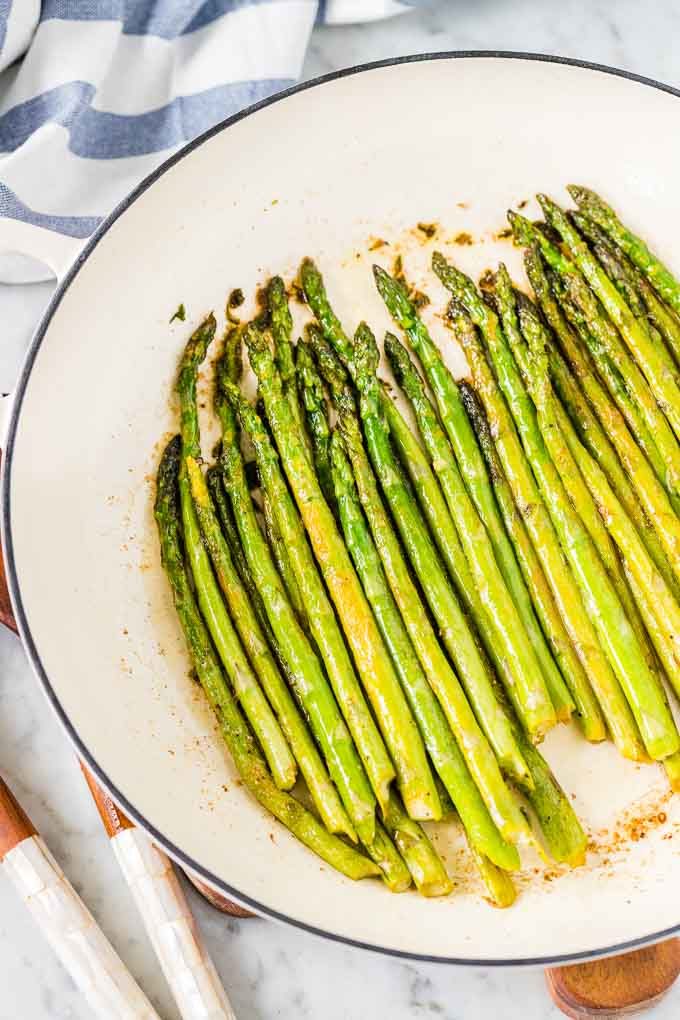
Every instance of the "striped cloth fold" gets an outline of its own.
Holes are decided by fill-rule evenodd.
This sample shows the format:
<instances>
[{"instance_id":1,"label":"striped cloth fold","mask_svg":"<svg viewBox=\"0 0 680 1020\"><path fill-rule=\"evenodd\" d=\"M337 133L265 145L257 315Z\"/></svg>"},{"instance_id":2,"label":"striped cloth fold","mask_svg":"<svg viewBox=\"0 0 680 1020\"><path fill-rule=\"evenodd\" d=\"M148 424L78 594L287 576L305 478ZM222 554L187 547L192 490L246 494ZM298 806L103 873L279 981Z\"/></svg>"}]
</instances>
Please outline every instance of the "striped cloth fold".
<instances>
[{"instance_id":1,"label":"striped cloth fold","mask_svg":"<svg viewBox=\"0 0 680 1020\"><path fill-rule=\"evenodd\" d=\"M309 38L316 22L335 24L373 20L406 11L423 0L42 0L0 0L0 252L8 246L2 244L2 222L16 221L84 241L116 203L165 158L196 135L239 110L294 83L300 75Z\"/></svg>"}]
</instances>

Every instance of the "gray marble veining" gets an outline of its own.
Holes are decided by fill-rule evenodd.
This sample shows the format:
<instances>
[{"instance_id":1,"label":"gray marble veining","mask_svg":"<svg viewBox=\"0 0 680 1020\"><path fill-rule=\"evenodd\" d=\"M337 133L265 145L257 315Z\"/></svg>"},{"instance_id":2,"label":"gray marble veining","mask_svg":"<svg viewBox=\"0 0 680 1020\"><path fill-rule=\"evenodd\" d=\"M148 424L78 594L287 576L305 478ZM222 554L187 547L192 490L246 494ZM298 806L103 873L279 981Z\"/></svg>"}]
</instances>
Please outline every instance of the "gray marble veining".
<instances>
[{"instance_id":1,"label":"gray marble veining","mask_svg":"<svg viewBox=\"0 0 680 1020\"><path fill-rule=\"evenodd\" d=\"M486 971L415 965L349 949L261 919L234 923L213 912L191 889L190 899L240 1020L371 1020L380 1016L396 1020L475 1020L500 1016L507 1020L553 1020L560 1015L548 1000L540 972ZM680 8L671 0L642 4L637 0L593 0L440 0L417 12L383 24L316 30L305 66L306 78L342 67L398 54L453 49L497 49L548 52L616 65L680 86L676 41L680 27ZM178 1016L98 820L73 755L32 676L17 640L4 632L0 634L0 771L7 777L68 874L163 1017L174 1020ZM81 1001L10 886L0 878L0 1020L90 1020ZM48 283L19 288L0 286L0 315L4 326L0 357L0 392L12 389L19 356L52 289ZM676 991L650 1015L657 1020L672 1020L680 1007L680 989Z\"/></svg>"}]
</instances>

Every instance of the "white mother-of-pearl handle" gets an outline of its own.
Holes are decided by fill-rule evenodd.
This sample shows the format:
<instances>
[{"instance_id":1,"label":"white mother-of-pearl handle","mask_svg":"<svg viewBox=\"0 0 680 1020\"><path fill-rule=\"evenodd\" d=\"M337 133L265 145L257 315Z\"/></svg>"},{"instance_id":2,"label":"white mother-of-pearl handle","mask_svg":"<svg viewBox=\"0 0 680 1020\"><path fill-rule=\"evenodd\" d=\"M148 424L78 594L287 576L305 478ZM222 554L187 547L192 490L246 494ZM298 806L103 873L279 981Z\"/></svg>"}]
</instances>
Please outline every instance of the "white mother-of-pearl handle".
<instances>
[{"instance_id":1,"label":"white mother-of-pearl handle","mask_svg":"<svg viewBox=\"0 0 680 1020\"><path fill-rule=\"evenodd\" d=\"M5 873L10 878L59 958L72 977L96 1016L110 1020L159 1020L158 1015L119 957L87 908L75 891L40 836L34 835L22 840L6 853L2 862Z\"/></svg>"},{"instance_id":2,"label":"white mother-of-pearl handle","mask_svg":"<svg viewBox=\"0 0 680 1020\"><path fill-rule=\"evenodd\" d=\"M111 838L116 857L133 894L152 944L184 1020L237 1020L209 955L206 950L185 896L170 860L155 847L145 833L136 828L126 828Z\"/></svg>"}]
</instances>

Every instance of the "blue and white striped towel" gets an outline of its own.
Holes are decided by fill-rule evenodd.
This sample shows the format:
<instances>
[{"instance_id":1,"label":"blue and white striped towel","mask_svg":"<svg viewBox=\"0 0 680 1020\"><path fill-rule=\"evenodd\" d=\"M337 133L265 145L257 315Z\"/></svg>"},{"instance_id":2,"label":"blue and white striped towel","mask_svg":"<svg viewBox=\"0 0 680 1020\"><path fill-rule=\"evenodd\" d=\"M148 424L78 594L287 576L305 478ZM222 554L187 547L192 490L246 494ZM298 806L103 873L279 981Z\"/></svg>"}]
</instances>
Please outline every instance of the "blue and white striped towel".
<instances>
[{"instance_id":1,"label":"blue and white striped towel","mask_svg":"<svg viewBox=\"0 0 680 1020\"><path fill-rule=\"evenodd\" d=\"M333 24L373 20L402 12L423 0L41 0L0 0L0 251L15 249L40 258L45 231L85 241L100 221L134 185L177 148L218 121L291 84L299 77L312 28L317 21Z\"/></svg>"}]
</instances>

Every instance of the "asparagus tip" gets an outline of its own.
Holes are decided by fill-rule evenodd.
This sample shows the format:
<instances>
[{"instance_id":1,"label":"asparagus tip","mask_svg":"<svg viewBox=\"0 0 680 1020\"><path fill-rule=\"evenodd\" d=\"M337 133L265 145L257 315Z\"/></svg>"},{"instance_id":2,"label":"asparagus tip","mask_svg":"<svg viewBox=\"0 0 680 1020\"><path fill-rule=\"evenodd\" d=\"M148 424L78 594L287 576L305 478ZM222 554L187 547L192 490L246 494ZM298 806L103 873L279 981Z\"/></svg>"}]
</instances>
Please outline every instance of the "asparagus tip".
<instances>
[{"instance_id":1,"label":"asparagus tip","mask_svg":"<svg viewBox=\"0 0 680 1020\"><path fill-rule=\"evenodd\" d=\"M567 190L572 199L580 206L596 198L595 193L586 187L579 185L569 184L571 185L567 185Z\"/></svg>"}]
</instances>

